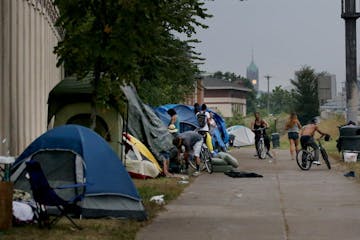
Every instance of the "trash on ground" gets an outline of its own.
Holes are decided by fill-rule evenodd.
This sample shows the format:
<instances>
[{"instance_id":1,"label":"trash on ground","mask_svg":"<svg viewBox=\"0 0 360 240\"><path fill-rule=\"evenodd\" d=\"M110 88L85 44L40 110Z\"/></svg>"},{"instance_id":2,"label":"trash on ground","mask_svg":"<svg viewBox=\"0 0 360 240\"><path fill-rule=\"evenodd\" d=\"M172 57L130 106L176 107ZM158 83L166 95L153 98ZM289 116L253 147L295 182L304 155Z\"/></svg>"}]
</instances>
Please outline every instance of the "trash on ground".
<instances>
[{"instance_id":1,"label":"trash on ground","mask_svg":"<svg viewBox=\"0 0 360 240\"><path fill-rule=\"evenodd\" d=\"M355 172L353 171L349 171L349 172L343 175L346 177L355 177Z\"/></svg>"},{"instance_id":2,"label":"trash on ground","mask_svg":"<svg viewBox=\"0 0 360 240\"><path fill-rule=\"evenodd\" d=\"M186 180L181 180L177 182L180 184L188 184L190 182Z\"/></svg>"},{"instance_id":3,"label":"trash on ground","mask_svg":"<svg viewBox=\"0 0 360 240\"><path fill-rule=\"evenodd\" d=\"M241 198L243 196L240 192L239 194L236 194L236 197Z\"/></svg>"},{"instance_id":4,"label":"trash on ground","mask_svg":"<svg viewBox=\"0 0 360 240\"><path fill-rule=\"evenodd\" d=\"M150 199L151 202L154 202L158 204L158 205L162 205L165 204L164 197L164 195L155 195L157 196L152 196Z\"/></svg>"}]
</instances>

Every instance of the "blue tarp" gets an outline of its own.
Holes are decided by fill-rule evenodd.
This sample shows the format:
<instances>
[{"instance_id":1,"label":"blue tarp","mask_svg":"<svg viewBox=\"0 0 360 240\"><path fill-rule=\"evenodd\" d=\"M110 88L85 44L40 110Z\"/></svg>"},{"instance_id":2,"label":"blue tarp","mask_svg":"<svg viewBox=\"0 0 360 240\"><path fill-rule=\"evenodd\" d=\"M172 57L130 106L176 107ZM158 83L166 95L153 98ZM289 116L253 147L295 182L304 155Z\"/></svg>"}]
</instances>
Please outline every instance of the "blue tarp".
<instances>
[{"instance_id":1,"label":"blue tarp","mask_svg":"<svg viewBox=\"0 0 360 240\"><path fill-rule=\"evenodd\" d=\"M177 113L180 123L181 127L180 128L180 132L182 132L193 129L199 127L196 116L194 112L194 107L186 105L178 104L168 104L153 108L158 117L162 120L165 125L168 125L170 121L170 117L167 113L168 109L174 108ZM217 140L220 146L223 147L229 141L229 137L228 133L226 129L226 124L222 117L218 114L210 109L208 111L213 113L214 119L218 127L219 133L215 135L222 137Z\"/></svg>"}]
</instances>

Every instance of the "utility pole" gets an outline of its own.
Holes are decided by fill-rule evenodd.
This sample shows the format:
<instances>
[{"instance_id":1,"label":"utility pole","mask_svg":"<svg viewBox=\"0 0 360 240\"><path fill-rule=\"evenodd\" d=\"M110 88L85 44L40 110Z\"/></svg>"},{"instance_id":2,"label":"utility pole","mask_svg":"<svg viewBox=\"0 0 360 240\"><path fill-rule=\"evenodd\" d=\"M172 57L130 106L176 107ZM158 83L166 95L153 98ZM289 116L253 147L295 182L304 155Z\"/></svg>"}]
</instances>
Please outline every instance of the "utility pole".
<instances>
[{"instance_id":1,"label":"utility pole","mask_svg":"<svg viewBox=\"0 0 360 240\"><path fill-rule=\"evenodd\" d=\"M341 16L345 21L345 34L346 56L346 81L345 85L346 89L346 121L352 121L357 123L359 97L357 79L357 60L356 56L357 52L356 45L356 20L360 17L360 13L356 11L356 5L355 0L342 0L342 9Z\"/></svg>"},{"instance_id":2,"label":"utility pole","mask_svg":"<svg viewBox=\"0 0 360 240\"><path fill-rule=\"evenodd\" d=\"M269 81L272 76L268 75L263 76L267 79L267 112L268 116L270 113L269 106L269 101L270 97L269 93L270 95L269 88Z\"/></svg>"}]
</instances>

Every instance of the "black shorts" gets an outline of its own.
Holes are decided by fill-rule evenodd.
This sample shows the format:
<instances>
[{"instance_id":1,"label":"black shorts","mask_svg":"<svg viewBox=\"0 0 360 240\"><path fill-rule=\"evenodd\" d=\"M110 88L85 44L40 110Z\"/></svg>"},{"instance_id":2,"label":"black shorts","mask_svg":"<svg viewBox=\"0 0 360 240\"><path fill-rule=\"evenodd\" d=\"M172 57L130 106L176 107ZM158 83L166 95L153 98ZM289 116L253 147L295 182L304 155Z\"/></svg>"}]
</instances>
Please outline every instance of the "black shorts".
<instances>
[{"instance_id":1,"label":"black shorts","mask_svg":"<svg viewBox=\"0 0 360 240\"><path fill-rule=\"evenodd\" d=\"M288 132L288 138L291 139L295 140L299 139L299 134L296 132Z\"/></svg>"}]
</instances>

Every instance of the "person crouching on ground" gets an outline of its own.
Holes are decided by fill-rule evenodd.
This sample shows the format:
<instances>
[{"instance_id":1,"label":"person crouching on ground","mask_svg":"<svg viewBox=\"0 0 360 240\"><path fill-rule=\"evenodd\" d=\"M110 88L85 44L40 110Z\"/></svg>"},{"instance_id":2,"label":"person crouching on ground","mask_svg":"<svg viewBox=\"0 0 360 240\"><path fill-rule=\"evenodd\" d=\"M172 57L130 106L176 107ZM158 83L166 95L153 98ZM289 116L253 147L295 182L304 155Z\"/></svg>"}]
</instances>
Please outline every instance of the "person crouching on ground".
<instances>
[{"instance_id":1,"label":"person crouching on ground","mask_svg":"<svg viewBox=\"0 0 360 240\"><path fill-rule=\"evenodd\" d=\"M186 170L188 170L188 168L189 162L188 164L189 155L193 154L195 158L196 166L196 170L193 175L197 177L200 173L200 155L201 149L203 142L203 136L196 132L192 131L189 131L178 134L173 140L173 144L177 147L178 151L178 156L179 156L182 150L182 146L185 146L184 159L186 163Z\"/></svg>"}]
</instances>

